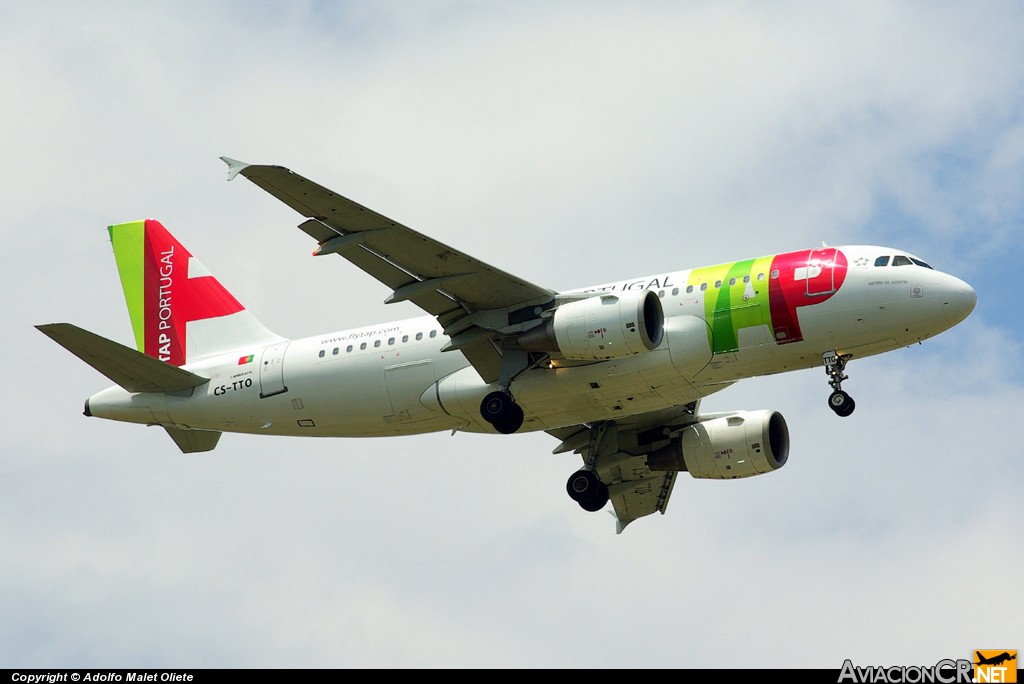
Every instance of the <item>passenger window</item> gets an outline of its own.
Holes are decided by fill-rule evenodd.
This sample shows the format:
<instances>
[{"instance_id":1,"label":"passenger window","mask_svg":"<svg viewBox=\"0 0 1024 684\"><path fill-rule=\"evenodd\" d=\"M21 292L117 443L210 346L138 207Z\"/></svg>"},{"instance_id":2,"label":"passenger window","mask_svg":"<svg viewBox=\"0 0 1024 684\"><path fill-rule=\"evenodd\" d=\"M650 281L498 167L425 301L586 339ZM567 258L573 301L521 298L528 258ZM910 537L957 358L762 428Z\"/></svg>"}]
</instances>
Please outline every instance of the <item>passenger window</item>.
<instances>
[{"instance_id":1,"label":"passenger window","mask_svg":"<svg viewBox=\"0 0 1024 684\"><path fill-rule=\"evenodd\" d=\"M888 256L882 256L875 259L874 265L877 267L883 267L888 265L890 257Z\"/></svg>"},{"instance_id":2,"label":"passenger window","mask_svg":"<svg viewBox=\"0 0 1024 684\"><path fill-rule=\"evenodd\" d=\"M415 337L416 340L418 341L422 340L423 336L422 332L418 332Z\"/></svg>"},{"instance_id":3,"label":"passenger window","mask_svg":"<svg viewBox=\"0 0 1024 684\"><path fill-rule=\"evenodd\" d=\"M339 353L339 349L340 348L337 347L333 348L332 353L333 355L337 355Z\"/></svg>"},{"instance_id":4,"label":"passenger window","mask_svg":"<svg viewBox=\"0 0 1024 684\"><path fill-rule=\"evenodd\" d=\"M431 338L435 338L437 334L437 331L435 330L431 330L429 334L430 339Z\"/></svg>"},{"instance_id":5,"label":"passenger window","mask_svg":"<svg viewBox=\"0 0 1024 684\"><path fill-rule=\"evenodd\" d=\"M665 291L663 290L659 290L657 294L658 297L660 298L664 298L665 294Z\"/></svg>"},{"instance_id":6,"label":"passenger window","mask_svg":"<svg viewBox=\"0 0 1024 684\"><path fill-rule=\"evenodd\" d=\"M765 277L765 275L763 272L759 272L761 273L758 273L757 280L759 281L763 281Z\"/></svg>"},{"instance_id":7,"label":"passenger window","mask_svg":"<svg viewBox=\"0 0 1024 684\"><path fill-rule=\"evenodd\" d=\"M367 347L367 343L363 342L360 346L360 350L365 350Z\"/></svg>"},{"instance_id":8,"label":"passenger window","mask_svg":"<svg viewBox=\"0 0 1024 684\"><path fill-rule=\"evenodd\" d=\"M736 278L730 278L729 283L730 286L734 286L736 283Z\"/></svg>"},{"instance_id":9,"label":"passenger window","mask_svg":"<svg viewBox=\"0 0 1024 684\"><path fill-rule=\"evenodd\" d=\"M775 269L771 271L771 276L770 274L771 279L778 279L779 277L779 269Z\"/></svg>"},{"instance_id":10,"label":"passenger window","mask_svg":"<svg viewBox=\"0 0 1024 684\"><path fill-rule=\"evenodd\" d=\"M348 345L346 349L346 353L349 353L353 351L353 347L352 345Z\"/></svg>"},{"instance_id":11,"label":"passenger window","mask_svg":"<svg viewBox=\"0 0 1024 684\"><path fill-rule=\"evenodd\" d=\"M382 340L378 339L374 341L374 346L375 348L379 348L381 345L381 341Z\"/></svg>"},{"instance_id":12,"label":"passenger window","mask_svg":"<svg viewBox=\"0 0 1024 684\"><path fill-rule=\"evenodd\" d=\"M745 275L743 278L743 282L744 284L748 284L750 281L750 277L749 275Z\"/></svg>"},{"instance_id":13,"label":"passenger window","mask_svg":"<svg viewBox=\"0 0 1024 684\"><path fill-rule=\"evenodd\" d=\"M901 255L897 255L893 257L892 266L899 266L912 265L912 263L908 257Z\"/></svg>"},{"instance_id":14,"label":"passenger window","mask_svg":"<svg viewBox=\"0 0 1024 684\"><path fill-rule=\"evenodd\" d=\"M702 291L706 291L708 286L707 283L702 283L700 287L701 292Z\"/></svg>"},{"instance_id":15,"label":"passenger window","mask_svg":"<svg viewBox=\"0 0 1024 684\"><path fill-rule=\"evenodd\" d=\"M403 335L402 340L402 342L403 344L408 342L409 338L409 336L407 335Z\"/></svg>"},{"instance_id":16,"label":"passenger window","mask_svg":"<svg viewBox=\"0 0 1024 684\"><path fill-rule=\"evenodd\" d=\"M692 285L688 285L686 289L686 293L692 293L694 289Z\"/></svg>"},{"instance_id":17,"label":"passenger window","mask_svg":"<svg viewBox=\"0 0 1024 684\"><path fill-rule=\"evenodd\" d=\"M722 281L720 280L716 280L715 284L715 288L720 288L722 285Z\"/></svg>"},{"instance_id":18,"label":"passenger window","mask_svg":"<svg viewBox=\"0 0 1024 684\"><path fill-rule=\"evenodd\" d=\"M325 350L321 349L319 352L319 356L320 358L324 358L325 356Z\"/></svg>"},{"instance_id":19,"label":"passenger window","mask_svg":"<svg viewBox=\"0 0 1024 684\"><path fill-rule=\"evenodd\" d=\"M396 338L392 337L388 339L388 345L390 346L394 345L395 341L395 339Z\"/></svg>"},{"instance_id":20,"label":"passenger window","mask_svg":"<svg viewBox=\"0 0 1024 684\"><path fill-rule=\"evenodd\" d=\"M673 288L672 292L672 296L677 296L679 293L679 288Z\"/></svg>"}]
</instances>

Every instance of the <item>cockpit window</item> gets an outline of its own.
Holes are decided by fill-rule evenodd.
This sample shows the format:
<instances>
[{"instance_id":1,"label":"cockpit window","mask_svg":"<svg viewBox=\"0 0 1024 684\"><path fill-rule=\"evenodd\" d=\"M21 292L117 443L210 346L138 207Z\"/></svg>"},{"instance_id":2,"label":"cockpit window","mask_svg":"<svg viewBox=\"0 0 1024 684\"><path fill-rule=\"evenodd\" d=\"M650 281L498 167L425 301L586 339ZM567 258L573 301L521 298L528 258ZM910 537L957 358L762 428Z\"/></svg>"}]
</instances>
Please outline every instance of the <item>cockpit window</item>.
<instances>
[{"instance_id":1,"label":"cockpit window","mask_svg":"<svg viewBox=\"0 0 1024 684\"><path fill-rule=\"evenodd\" d=\"M896 266L915 265L934 270L930 265L916 258L902 255L893 256L891 265ZM889 265L890 256L881 256L876 258L874 265L877 267L883 267Z\"/></svg>"}]
</instances>

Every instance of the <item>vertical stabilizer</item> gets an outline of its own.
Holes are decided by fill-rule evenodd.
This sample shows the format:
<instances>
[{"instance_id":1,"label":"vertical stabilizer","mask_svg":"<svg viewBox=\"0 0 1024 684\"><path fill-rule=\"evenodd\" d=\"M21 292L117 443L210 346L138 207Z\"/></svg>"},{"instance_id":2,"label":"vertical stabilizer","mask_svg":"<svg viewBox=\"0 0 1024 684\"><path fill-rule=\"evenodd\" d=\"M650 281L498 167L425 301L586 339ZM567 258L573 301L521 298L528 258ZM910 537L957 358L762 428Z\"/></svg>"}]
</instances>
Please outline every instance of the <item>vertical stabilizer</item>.
<instances>
[{"instance_id":1,"label":"vertical stabilizer","mask_svg":"<svg viewBox=\"0 0 1024 684\"><path fill-rule=\"evenodd\" d=\"M132 325L137 348L145 354L179 367L203 357L261 344L269 344L284 339L268 330L157 220L146 220L109 226L109 231Z\"/></svg>"}]
</instances>

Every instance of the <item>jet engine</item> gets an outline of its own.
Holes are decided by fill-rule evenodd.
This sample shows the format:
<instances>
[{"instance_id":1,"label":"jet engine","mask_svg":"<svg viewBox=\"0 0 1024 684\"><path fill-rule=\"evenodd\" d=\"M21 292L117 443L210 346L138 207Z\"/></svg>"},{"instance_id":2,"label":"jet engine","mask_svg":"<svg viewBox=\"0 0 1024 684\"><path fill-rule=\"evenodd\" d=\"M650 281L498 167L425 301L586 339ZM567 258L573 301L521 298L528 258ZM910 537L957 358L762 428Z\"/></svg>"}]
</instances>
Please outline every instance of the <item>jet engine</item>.
<instances>
[{"instance_id":1,"label":"jet engine","mask_svg":"<svg viewBox=\"0 0 1024 684\"><path fill-rule=\"evenodd\" d=\"M664 314L660 299L652 290L645 290L641 292L601 293L589 298L560 305L545 322L520 334L513 343L515 347L528 351L557 352L567 359L580 360L601 360L624 357L653 350L659 346L664 336Z\"/></svg>"},{"instance_id":2,"label":"jet engine","mask_svg":"<svg viewBox=\"0 0 1024 684\"><path fill-rule=\"evenodd\" d=\"M689 426L666 446L648 454L648 466L653 471L688 471L692 477L700 479L735 479L763 474L781 468L788 459L790 439L787 423L779 412L767 410L741 411L707 419Z\"/></svg>"}]
</instances>

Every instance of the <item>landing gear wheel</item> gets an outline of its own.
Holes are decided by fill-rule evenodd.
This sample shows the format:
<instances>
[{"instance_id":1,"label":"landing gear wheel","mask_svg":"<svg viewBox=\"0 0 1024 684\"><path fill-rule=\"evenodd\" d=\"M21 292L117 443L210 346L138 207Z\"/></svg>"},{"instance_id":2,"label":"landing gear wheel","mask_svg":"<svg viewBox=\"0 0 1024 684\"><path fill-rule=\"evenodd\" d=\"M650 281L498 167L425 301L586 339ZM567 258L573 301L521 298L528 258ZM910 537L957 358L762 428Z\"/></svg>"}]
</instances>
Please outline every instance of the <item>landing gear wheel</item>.
<instances>
[{"instance_id":1,"label":"landing gear wheel","mask_svg":"<svg viewBox=\"0 0 1024 684\"><path fill-rule=\"evenodd\" d=\"M845 372L845 368L852 355L848 354L841 354L837 351L829 351L822 355L826 373L829 379L828 383L833 390L828 400L829 407L840 417L847 417L854 411L855 402L847 393L842 390L842 381L849 379Z\"/></svg>"},{"instance_id":2,"label":"landing gear wheel","mask_svg":"<svg viewBox=\"0 0 1024 684\"><path fill-rule=\"evenodd\" d=\"M831 394L828 401L830 407L835 413L841 417L847 417L855 410L855 402L847 393L841 390L837 390Z\"/></svg>"},{"instance_id":3,"label":"landing gear wheel","mask_svg":"<svg viewBox=\"0 0 1024 684\"><path fill-rule=\"evenodd\" d=\"M513 434L521 427L524 421L524 413L521 407L517 404L513 403L508 414L505 418L494 421L492 424L499 433L506 434Z\"/></svg>"},{"instance_id":4,"label":"landing gear wheel","mask_svg":"<svg viewBox=\"0 0 1024 684\"><path fill-rule=\"evenodd\" d=\"M575 501L585 510L592 512L597 511L604 507L609 498L607 486L602 482L592 470L580 470L572 474L567 482L567 491L570 497Z\"/></svg>"},{"instance_id":5,"label":"landing gear wheel","mask_svg":"<svg viewBox=\"0 0 1024 684\"><path fill-rule=\"evenodd\" d=\"M589 496L596 488L599 480L594 472L589 470L579 470L571 475L568 480L566 485L568 494L574 501L578 501Z\"/></svg>"},{"instance_id":6,"label":"landing gear wheel","mask_svg":"<svg viewBox=\"0 0 1024 684\"><path fill-rule=\"evenodd\" d=\"M481 402L480 411L485 420L492 423L507 417L514 402L510 394L502 391L496 391L488 394Z\"/></svg>"},{"instance_id":7,"label":"landing gear wheel","mask_svg":"<svg viewBox=\"0 0 1024 684\"><path fill-rule=\"evenodd\" d=\"M480 410L482 417L494 426L497 431L503 434L510 434L515 432L522 426L524 419L523 409L515 403L513 397L506 391L496 391L488 394L481 403Z\"/></svg>"},{"instance_id":8,"label":"landing gear wheel","mask_svg":"<svg viewBox=\"0 0 1024 684\"><path fill-rule=\"evenodd\" d=\"M593 496L578 502L583 509L589 512L596 512L601 510L607 503L609 499L607 486L603 483L599 483L598 491L595 491Z\"/></svg>"}]
</instances>

